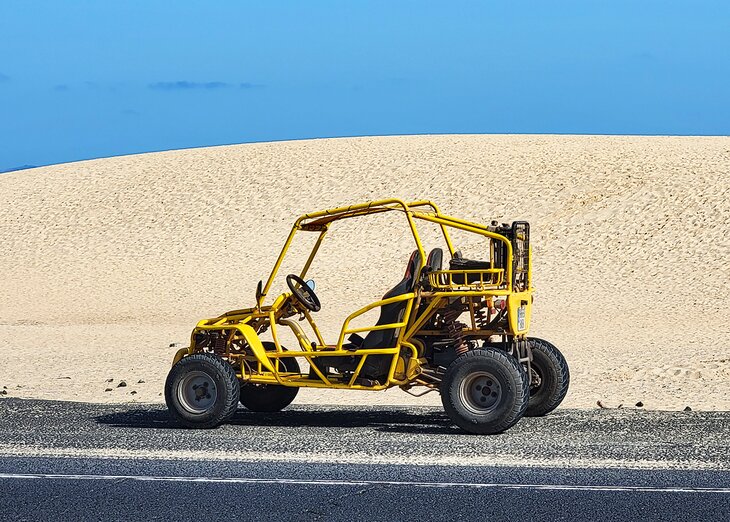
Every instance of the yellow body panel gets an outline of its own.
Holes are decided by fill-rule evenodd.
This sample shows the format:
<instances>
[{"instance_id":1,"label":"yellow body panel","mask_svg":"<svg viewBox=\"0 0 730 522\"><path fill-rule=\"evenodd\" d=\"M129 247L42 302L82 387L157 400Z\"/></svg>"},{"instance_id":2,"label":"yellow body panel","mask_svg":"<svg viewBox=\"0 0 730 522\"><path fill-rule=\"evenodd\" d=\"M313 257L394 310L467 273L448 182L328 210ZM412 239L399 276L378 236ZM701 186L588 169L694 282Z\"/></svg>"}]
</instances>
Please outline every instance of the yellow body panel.
<instances>
[{"instance_id":1,"label":"yellow body panel","mask_svg":"<svg viewBox=\"0 0 730 522\"><path fill-rule=\"evenodd\" d=\"M532 290L524 292L511 294L507 298L507 305L510 330L513 334L520 335L526 335L529 329L532 307ZM524 310L524 320L519 322L520 309ZM518 324L522 322L522 325Z\"/></svg>"}]
</instances>

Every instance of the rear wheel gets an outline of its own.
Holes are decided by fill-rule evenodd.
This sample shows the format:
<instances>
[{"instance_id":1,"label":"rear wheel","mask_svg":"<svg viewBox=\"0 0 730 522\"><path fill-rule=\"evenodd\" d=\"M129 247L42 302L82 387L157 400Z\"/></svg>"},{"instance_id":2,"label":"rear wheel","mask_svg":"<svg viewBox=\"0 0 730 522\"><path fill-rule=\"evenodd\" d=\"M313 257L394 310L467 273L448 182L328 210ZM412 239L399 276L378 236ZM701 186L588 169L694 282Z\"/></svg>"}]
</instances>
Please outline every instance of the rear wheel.
<instances>
[{"instance_id":1,"label":"rear wheel","mask_svg":"<svg viewBox=\"0 0 730 522\"><path fill-rule=\"evenodd\" d=\"M530 397L527 409L525 413L526 416L543 416L557 408L566 396L570 381L569 369L565 358L555 346L547 341L537 338L528 338L533 358L531 363L532 373L532 382L530 386Z\"/></svg>"},{"instance_id":2,"label":"rear wheel","mask_svg":"<svg viewBox=\"0 0 730 522\"><path fill-rule=\"evenodd\" d=\"M283 409L293 402L298 393L299 388L279 385L253 384L249 383L240 387L240 401L242 405L250 411L259 412L275 412ZM300 373L300 368L298 362L295 357L283 357L279 359L279 372L289 372ZM264 342L264 346L267 351L275 349L274 343Z\"/></svg>"},{"instance_id":3,"label":"rear wheel","mask_svg":"<svg viewBox=\"0 0 730 522\"><path fill-rule=\"evenodd\" d=\"M460 356L448 367L441 385L441 398L445 410L455 424L467 432L479 434L495 434L504 431L512 426L523 416L529 396L529 388L526 374L517 361L507 353L495 348L483 348L470 351Z\"/></svg>"},{"instance_id":4,"label":"rear wheel","mask_svg":"<svg viewBox=\"0 0 730 522\"><path fill-rule=\"evenodd\" d=\"M228 420L236 410L239 396L239 382L231 365L219 357L206 353L198 353L183 358L173 366L168 375L165 386L165 398L169 411L176 420L187 427L198 428L213 428Z\"/></svg>"}]
</instances>

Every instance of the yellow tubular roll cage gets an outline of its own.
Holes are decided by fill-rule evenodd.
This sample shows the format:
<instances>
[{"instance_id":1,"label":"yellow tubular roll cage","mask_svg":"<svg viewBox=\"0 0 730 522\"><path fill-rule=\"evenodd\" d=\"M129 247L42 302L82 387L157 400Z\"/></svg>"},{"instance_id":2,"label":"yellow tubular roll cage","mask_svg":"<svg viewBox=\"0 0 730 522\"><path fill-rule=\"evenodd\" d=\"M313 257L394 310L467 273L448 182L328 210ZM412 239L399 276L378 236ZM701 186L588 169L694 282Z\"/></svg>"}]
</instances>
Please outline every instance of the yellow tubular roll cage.
<instances>
[{"instance_id":1,"label":"yellow tubular roll cage","mask_svg":"<svg viewBox=\"0 0 730 522\"><path fill-rule=\"evenodd\" d=\"M296 220L254 307L228 312L218 317L200 321L192 333L190 347L179 350L173 362L198 351L196 336L212 332L225 338L225 347L220 354L233 364L240 379L251 383L331 388L379 390L393 386L407 386L424 383L417 378L426 361L423 357L423 344L414 337L438 307L453 298L462 298L469 303L472 333L479 333L474 317L473 302L500 297L504 298L509 314L510 331L517 336L526 336L531 312L531 263L528 263L526 288L513 288L513 245L507 237L490 230L487 226L446 215L431 201L424 200L407 203L399 199L386 199L305 214ZM296 312L303 315L316 337L316 342L311 342L296 321L291 320L290 293L279 295L271 305L265 306L264 301L269 292L296 234L301 231L318 232L319 236L299 275L304 280L331 224L335 221L390 211L404 213L422 263L416 268L414 277L418 277L427 257L416 226L416 219L439 225L449 252L453 257L455 250L448 229L453 228L480 235L505 245L506 259L502 267L494 267L494 256L490 253L491 269L479 271L460 271L444 270L431 275L432 291L423 292L417 287L416 291L376 301L352 313L345 320L336 344L327 346L310 312L300 309ZM350 328L353 319L373 309L397 302L406 302L402 317L396 322L362 328ZM396 329L395 345L366 349L344 349L345 338L350 334L384 329ZM392 356L386 380L366 386L358 383L358 378L368 356L387 355ZM315 358L342 357L361 357L353 374L337 379L327 375L314 363ZM309 363L311 370L309 374L281 371L278 360L283 357L301 357ZM285 351L279 341L278 325L289 328L297 338L300 350ZM257 335L267 328L271 329L275 350L267 349ZM521 306L526 314L525 324L518 328L516 311ZM463 284L467 275L477 275L478 282L469 286ZM418 316L418 305L423 297L425 306ZM457 275L463 278L461 285L455 282ZM236 350L243 345L246 350Z\"/></svg>"}]
</instances>

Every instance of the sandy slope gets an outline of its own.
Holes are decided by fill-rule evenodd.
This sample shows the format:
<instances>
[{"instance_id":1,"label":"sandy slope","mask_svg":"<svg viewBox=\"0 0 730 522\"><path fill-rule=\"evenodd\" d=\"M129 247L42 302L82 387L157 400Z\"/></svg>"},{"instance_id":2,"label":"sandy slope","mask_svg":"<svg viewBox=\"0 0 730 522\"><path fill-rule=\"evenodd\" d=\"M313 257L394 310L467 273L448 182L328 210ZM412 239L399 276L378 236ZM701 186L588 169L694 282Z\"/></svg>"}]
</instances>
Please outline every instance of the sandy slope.
<instances>
[{"instance_id":1,"label":"sandy slope","mask_svg":"<svg viewBox=\"0 0 730 522\"><path fill-rule=\"evenodd\" d=\"M730 201L730 137L425 136L322 140L244 145L157 153L73 163L0 175L0 347L4 356L0 369L0 389L13 396L99 401L157 401L173 353L169 341L185 341L195 320L251 303L256 281L265 278L294 218L302 212L384 197L432 198L448 213L478 220L525 218L532 222L537 293L533 334L550 339L564 351L573 371L573 385L565 404L576 407L643 403L650 408L728 409L730 405ZM411 245L400 221L377 217L367 225L353 222L334 229L313 272L324 307L319 319L333 341L346 314L382 294L399 280ZM379 394L323 392L324 401L369 403L409 401L409 396L397 390ZM317 400L317 393L308 392L299 402ZM439 398L433 393L419 402L436 403ZM116 388L122 378L129 386Z\"/></svg>"}]
</instances>

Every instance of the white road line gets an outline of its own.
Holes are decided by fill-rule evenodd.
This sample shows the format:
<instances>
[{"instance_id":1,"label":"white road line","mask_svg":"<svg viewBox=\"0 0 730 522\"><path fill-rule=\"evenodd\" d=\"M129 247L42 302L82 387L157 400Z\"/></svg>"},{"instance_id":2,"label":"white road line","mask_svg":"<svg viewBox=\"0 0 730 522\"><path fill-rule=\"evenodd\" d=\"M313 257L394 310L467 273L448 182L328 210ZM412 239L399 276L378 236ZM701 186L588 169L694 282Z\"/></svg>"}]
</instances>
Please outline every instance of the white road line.
<instances>
[{"instance_id":1,"label":"white road line","mask_svg":"<svg viewBox=\"0 0 730 522\"><path fill-rule=\"evenodd\" d=\"M730 471L730 465L727 461L713 460L704 461L694 460L627 460L600 458L545 458L541 459L503 455L476 455L470 456L414 454L403 455L395 454L374 455L367 453L350 452L342 454L331 452L264 452L164 449L88 448L52 448L39 445L20 446L14 443L0 443L0 457L22 457L75 458L154 460L265 462L330 464L362 464L428 466L470 466L536 468L611 469L657 470Z\"/></svg>"},{"instance_id":2,"label":"white road line","mask_svg":"<svg viewBox=\"0 0 730 522\"><path fill-rule=\"evenodd\" d=\"M730 488L711 488L648 486L566 484L476 483L446 482L419 482L397 481L360 480L279 479L234 477L193 477L171 476L121 475L71 474L24 474L0 473L0 480L18 479L23 480L90 480L113 481L127 480L145 482L217 483L226 484L260 484L283 485L301 485L359 487L366 486L399 486L423 488L462 488L485 489L511 489L622 492L690 493L730 494Z\"/></svg>"}]
</instances>

